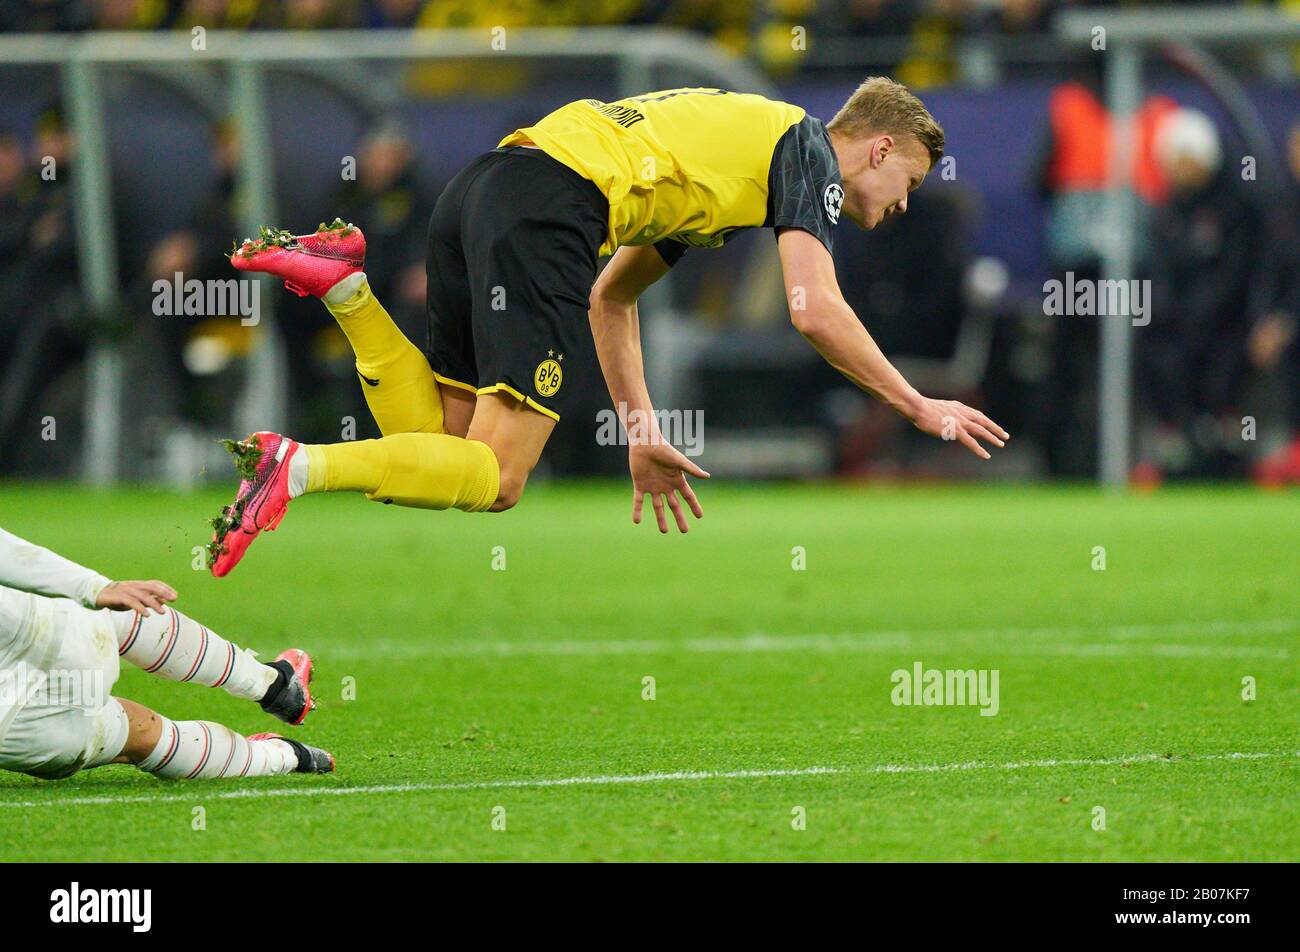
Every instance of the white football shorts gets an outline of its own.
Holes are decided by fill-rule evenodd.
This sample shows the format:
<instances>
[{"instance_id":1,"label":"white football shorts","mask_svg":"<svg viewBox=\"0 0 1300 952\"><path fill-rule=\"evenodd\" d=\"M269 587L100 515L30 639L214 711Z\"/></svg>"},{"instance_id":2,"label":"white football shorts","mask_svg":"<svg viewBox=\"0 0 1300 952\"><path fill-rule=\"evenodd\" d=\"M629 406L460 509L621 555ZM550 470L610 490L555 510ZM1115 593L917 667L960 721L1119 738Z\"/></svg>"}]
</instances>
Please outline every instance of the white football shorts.
<instances>
[{"instance_id":1,"label":"white football shorts","mask_svg":"<svg viewBox=\"0 0 1300 952\"><path fill-rule=\"evenodd\" d=\"M109 611L92 611L65 599L49 599L0 586L0 722L0 768L50 779L68 777L80 770L109 763L117 757L126 743L129 725L125 711L110 693L120 674L116 636Z\"/></svg>"}]
</instances>

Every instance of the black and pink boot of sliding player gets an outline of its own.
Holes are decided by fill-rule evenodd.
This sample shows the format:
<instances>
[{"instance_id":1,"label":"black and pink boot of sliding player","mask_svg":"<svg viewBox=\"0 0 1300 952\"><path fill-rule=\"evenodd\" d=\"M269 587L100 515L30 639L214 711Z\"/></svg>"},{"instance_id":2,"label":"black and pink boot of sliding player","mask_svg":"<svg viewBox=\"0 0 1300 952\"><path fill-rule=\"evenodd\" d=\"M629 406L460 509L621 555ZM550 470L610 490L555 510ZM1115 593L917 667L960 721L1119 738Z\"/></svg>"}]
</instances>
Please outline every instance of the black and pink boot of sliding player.
<instances>
[{"instance_id":1,"label":"black and pink boot of sliding player","mask_svg":"<svg viewBox=\"0 0 1300 952\"><path fill-rule=\"evenodd\" d=\"M292 648L284 651L269 665L278 671L277 679L260 702L261 709L288 724L301 725L316 705L310 691L313 668L309 653L300 649Z\"/></svg>"},{"instance_id":2,"label":"black and pink boot of sliding player","mask_svg":"<svg viewBox=\"0 0 1300 952\"><path fill-rule=\"evenodd\" d=\"M320 748L314 747L276 733L264 732L247 736L248 741L282 740L293 748L297 761L296 773L330 773L336 771L336 762L332 754Z\"/></svg>"}]
</instances>

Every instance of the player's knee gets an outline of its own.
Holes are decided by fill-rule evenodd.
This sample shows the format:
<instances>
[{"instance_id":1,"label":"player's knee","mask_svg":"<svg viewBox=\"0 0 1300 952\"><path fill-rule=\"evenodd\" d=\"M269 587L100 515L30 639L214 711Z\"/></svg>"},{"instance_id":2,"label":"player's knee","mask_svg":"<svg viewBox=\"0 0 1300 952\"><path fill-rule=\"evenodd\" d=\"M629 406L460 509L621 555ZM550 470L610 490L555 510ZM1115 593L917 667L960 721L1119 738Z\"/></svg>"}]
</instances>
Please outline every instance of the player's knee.
<instances>
[{"instance_id":1,"label":"player's knee","mask_svg":"<svg viewBox=\"0 0 1300 952\"><path fill-rule=\"evenodd\" d=\"M120 698L116 699L126 713L129 727L127 739L116 761L137 764L146 759L156 747L161 734L162 720L155 712L135 702Z\"/></svg>"}]
</instances>

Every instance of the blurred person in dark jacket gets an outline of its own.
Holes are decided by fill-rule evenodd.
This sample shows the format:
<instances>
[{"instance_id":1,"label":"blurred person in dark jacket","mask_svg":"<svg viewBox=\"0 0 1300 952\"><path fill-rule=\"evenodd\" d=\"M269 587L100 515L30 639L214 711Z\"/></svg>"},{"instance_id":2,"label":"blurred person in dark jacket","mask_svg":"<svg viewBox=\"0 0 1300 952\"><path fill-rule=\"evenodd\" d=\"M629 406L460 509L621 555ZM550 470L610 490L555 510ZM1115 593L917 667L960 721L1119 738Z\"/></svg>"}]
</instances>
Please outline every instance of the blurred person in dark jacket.
<instances>
[{"instance_id":1,"label":"blurred person in dark jacket","mask_svg":"<svg viewBox=\"0 0 1300 952\"><path fill-rule=\"evenodd\" d=\"M35 190L38 183L28 175L25 142L12 129L0 129L0 443L12 447L17 419L27 396L27 382L19 379L22 369L19 364L29 357L20 348L33 303L31 291L31 261L26 250L35 209ZM0 453L0 468L11 460L13 452Z\"/></svg>"},{"instance_id":2,"label":"blurred person in dark jacket","mask_svg":"<svg viewBox=\"0 0 1300 952\"><path fill-rule=\"evenodd\" d=\"M216 424L230 412L211 376L225 367L222 361L207 360L202 367L195 359L197 339L213 337L219 327L229 336L231 315L154 315L155 283L193 280L228 279L229 234L235 232L236 167L240 154L238 139L231 122L219 122L212 125L211 182L190 222L165 234L152 243L138 273L129 276L125 299L142 332L138 339L148 349L166 355L167 359L156 364L146 413L175 412L189 420ZM235 337L247 335L246 327Z\"/></svg>"},{"instance_id":3,"label":"blurred person in dark jacket","mask_svg":"<svg viewBox=\"0 0 1300 952\"><path fill-rule=\"evenodd\" d=\"M426 236L428 202L423 199L413 166L414 150L404 127L394 120L384 120L367 134L358 151L355 179L344 181L336 194L333 209L344 220L366 223L367 244L372 249L368 275L372 287L382 299L394 302L392 316L408 335L418 340L424 335L425 269L423 250Z\"/></svg>"},{"instance_id":4,"label":"blurred person in dark jacket","mask_svg":"<svg viewBox=\"0 0 1300 952\"><path fill-rule=\"evenodd\" d=\"M59 107L51 107L38 118L30 174L38 183L36 189L36 214L30 226L28 252L35 264L34 273L45 293L53 295L69 288L75 289L77 277L76 241L70 166L75 159L73 139Z\"/></svg>"},{"instance_id":5,"label":"blurred person in dark jacket","mask_svg":"<svg viewBox=\"0 0 1300 952\"><path fill-rule=\"evenodd\" d=\"M1259 252L1261 216L1244 194L1232 163L1224 163L1219 134L1211 118L1196 110L1182 108L1162 122L1156 141L1156 154L1170 181L1170 200L1152 219L1152 324L1136 333L1139 368L1145 387L1145 400L1154 413L1159 427L1152 454L1141 463L1144 482L1169 476L1228 476L1234 467L1227 453L1241 449L1238 401L1248 368L1246 344L1252 322L1250 308L1254 283L1263 277Z\"/></svg>"},{"instance_id":6,"label":"blurred person in dark jacket","mask_svg":"<svg viewBox=\"0 0 1300 952\"><path fill-rule=\"evenodd\" d=\"M1284 231L1275 238L1280 254L1277 269L1278 282L1272 302L1252 328L1248 342L1248 352L1252 365L1260 371L1274 374L1284 389L1287 439L1279 451L1258 462L1254 472L1256 481L1266 485L1300 484L1300 121L1290 128L1287 144L1287 161L1290 177L1286 208L1277 218Z\"/></svg>"},{"instance_id":7,"label":"blurred person in dark jacket","mask_svg":"<svg viewBox=\"0 0 1300 952\"><path fill-rule=\"evenodd\" d=\"M0 128L0 354L11 354L11 339L21 325L28 298L28 271L27 244L35 207L35 193L37 185L28 175L24 141L13 131Z\"/></svg>"},{"instance_id":8,"label":"blurred person in dark jacket","mask_svg":"<svg viewBox=\"0 0 1300 952\"><path fill-rule=\"evenodd\" d=\"M6 253L0 276L0 412L0 441L11 446L5 457L22 457L21 447L37 438L35 403L62 371L75 364L84 349L84 334L73 327L80 314L76 236L70 182L70 166L74 159L73 141L57 105L45 110L36 118L34 138L27 151L13 133L0 137L0 243ZM46 400L41 413L53 413L56 408Z\"/></svg>"}]
</instances>

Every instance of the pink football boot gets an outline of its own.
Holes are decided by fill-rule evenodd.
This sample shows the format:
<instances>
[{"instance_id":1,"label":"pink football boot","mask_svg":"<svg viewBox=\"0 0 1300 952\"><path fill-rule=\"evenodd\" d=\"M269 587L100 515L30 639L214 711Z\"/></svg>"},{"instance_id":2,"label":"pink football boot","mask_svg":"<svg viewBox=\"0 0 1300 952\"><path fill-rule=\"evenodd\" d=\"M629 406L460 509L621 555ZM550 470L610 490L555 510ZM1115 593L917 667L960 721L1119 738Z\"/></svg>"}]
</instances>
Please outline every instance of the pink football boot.
<instances>
[{"instance_id":1,"label":"pink football boot","mask_svg":"<svg viewBox=\"0 0 1300 952\"><path fill-rule=\"evenodd\" d=\"M301 451L300 443L278 434L259 431L241 442L226 440L225 445L234 457L241 480L234 503L222 509L222 514L212 521L214 536L207 548L208 566L215 577L224 577L240 561L252 542L262 530L274 530L283 517L290 499L288 483L289 463L295 453Z\"/></svg>"},{"instance_id":2,"label":"pink football boot","mask_svg":"<svg viewBox=\"0 0 1300 952\"><path fill-rule=\"evenodd\" d=\"M293 237L288 231L263 226L258 239L247 239L230 253L231 264L237 269L252 272L265 272L284 279L285 286L300 296L321 297L340 280L363 269L366 249L364 236L359 228L336 218L330 225L322 223L315 233Z\"/></svg>"}]
</instances>

